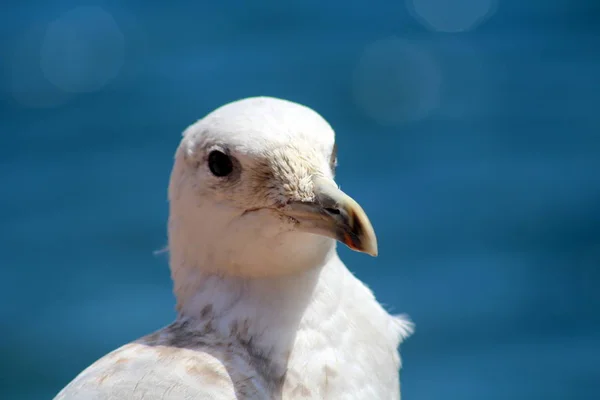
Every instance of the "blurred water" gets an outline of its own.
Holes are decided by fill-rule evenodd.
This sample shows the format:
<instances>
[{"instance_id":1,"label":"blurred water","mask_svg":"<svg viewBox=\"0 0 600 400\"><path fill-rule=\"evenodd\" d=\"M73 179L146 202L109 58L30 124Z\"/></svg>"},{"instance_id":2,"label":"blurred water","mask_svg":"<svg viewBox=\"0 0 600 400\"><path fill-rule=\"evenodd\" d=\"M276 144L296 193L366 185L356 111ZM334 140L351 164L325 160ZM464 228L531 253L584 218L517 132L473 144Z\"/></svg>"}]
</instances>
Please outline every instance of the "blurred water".
<instances>
[{"instance_id":1,"label":"blurred water","mask_svg":"<svg viewBox=\"0 0 600 400\"><path fill-rule=\"evenodd\" d=\"M86 365L117 346L168 323L174 315L166 257L152 254L165 245L166 187L173 154L183 128L224 102L252 95L272 95L304 103L320 111L337 129L340 152L339 183L362 203L378 232L381 254L376 260L341 248L345 261L393 312L407 312L417 323L417 333L404 344L403 396L408 399L597 399L600 392L600 77L600 2L578 0L462 0L458 2L423 0L370 2L362 1L237 1L180 3L96 1L40 1L4 2L0 7L0 224L0 323L0 399L49 399Z\"/></svg>"}]
</instances>

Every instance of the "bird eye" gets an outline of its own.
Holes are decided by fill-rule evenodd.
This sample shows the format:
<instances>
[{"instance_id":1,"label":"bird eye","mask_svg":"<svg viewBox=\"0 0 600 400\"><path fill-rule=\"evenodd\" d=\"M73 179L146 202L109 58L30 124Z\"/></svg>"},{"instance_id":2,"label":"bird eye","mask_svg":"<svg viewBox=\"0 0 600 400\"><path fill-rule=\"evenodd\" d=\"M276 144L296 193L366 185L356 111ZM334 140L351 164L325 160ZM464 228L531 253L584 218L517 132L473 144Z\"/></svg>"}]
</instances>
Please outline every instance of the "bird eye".
<instances>
[{"instance_id":1,"label":"bird eye","mask_svg":"<svg viewBox=\"0 0 600 400\"><path fill-rule=\"evenodd\" d=\"M216 150L209 153L208 158L208 164L209 168L213 175L220 177L224 177L230 174L233 170L233 163L230 157L222 152Z\"/></svg>"}]
</instances>

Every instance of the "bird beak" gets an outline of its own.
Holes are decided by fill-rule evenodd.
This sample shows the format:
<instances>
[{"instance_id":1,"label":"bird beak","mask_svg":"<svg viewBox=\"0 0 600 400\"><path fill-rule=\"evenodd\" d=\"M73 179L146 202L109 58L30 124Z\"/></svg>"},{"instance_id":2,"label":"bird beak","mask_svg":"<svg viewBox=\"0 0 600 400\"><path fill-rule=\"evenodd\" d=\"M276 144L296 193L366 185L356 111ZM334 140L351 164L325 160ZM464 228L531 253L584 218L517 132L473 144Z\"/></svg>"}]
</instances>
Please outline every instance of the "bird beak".
<instances>
[{"instance_id":1,"label":"bird beak","mask_svg":"<svg viewBox=\"0 0 600 400\"><path fill-rule=\"evenodd\" d=\"M313 202L292 202L285 206L281 211L286 215L298 221L298 230L333 238L345 244L353 250L366 253L376 257L378 253L377 242L374 230L366 214L358 203L339 189L333 181L318 176L314 181L315 198Z\"/></svg>"}]
</instances>

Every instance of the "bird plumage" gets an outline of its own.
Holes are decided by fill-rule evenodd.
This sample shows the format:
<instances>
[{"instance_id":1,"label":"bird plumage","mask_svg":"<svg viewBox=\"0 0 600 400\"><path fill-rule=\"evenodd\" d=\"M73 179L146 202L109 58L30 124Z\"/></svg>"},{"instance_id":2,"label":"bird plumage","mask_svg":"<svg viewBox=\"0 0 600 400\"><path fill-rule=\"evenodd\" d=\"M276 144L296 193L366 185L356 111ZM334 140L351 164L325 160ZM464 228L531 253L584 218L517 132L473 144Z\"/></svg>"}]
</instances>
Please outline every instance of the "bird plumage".
<instances>
[{"instance_id":1,"label":"bird plumage","mask_svg":"<svg viewBox=\"0 0 600 400\"><path fill-rule=\"evenodd\" d=\"M306 228L287 207L294 202L319 206L318 191L332 181L331 154L334 145L333 132L327 123L311 109L270 97L240 100L224 107L187 129L177 154L170 187L171 212L169 225L171 265L177 299L178 318L171 325L115 350L88 367L57 395L56 400L79 399L99 400L110 399L266 399L281 400L304 399L400 399L398 344L412 332L412 323L404 317L389 315L376 300L371 291L350 272L338 257L333 239L305 232ZM201 164L215 145L236 157L240 175L229 180L212 178ZM351 224L343 228L356 233L357 247L373 239L360 214L363 210L349 201ZM339 215L328 216L327 220L342 224Z\"/></svg>"}]
</instances>

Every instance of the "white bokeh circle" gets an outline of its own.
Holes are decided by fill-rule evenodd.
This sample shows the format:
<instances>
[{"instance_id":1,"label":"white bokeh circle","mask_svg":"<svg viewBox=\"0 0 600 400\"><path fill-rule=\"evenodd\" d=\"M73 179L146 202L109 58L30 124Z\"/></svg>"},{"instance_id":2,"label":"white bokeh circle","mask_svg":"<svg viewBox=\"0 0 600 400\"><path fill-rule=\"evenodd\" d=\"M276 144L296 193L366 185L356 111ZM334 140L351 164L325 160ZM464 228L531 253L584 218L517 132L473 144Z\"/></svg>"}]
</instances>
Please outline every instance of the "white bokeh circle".
<instances>
[{"instance_id":1,"label":"white bokeh circle","mask_svg":"<svg viewBox=\"0 0 600 400\"><path fill-rule=\"evenodd\" d=\"M124 62L125 46L125 39L113 17L101 8L96 6L80 6L64 14L49 25L42 43L41 54L41 67L47 80L65 92L76 93L92 92L100 89L117 76Z\"/></svg>"}]
</instances>

